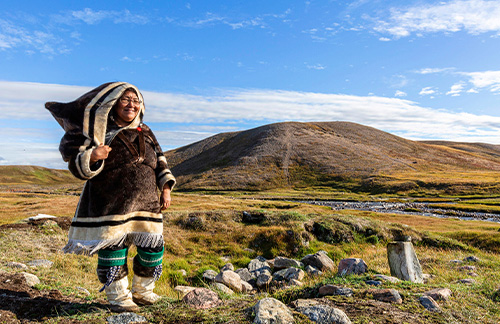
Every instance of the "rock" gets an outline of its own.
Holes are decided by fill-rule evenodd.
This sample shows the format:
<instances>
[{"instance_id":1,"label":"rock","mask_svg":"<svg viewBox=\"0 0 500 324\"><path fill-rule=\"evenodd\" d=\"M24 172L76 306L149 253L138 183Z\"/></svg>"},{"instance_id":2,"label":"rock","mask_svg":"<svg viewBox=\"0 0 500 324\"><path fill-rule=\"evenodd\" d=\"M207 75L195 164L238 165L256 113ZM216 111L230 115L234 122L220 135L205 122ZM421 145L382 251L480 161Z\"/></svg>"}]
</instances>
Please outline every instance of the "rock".
<instances>
[{"instance_id":1,"label":"rock","mask_svg":"<svg viewBox=\"0 0 500 324\"><path fill-rule=\"evenodd\" d=\"M424 295L431 297L432 297L434 301L441 300L445 301L448 300L451 295L452 291L450 289L446 288L438 288L431 290L424 293Z\"/></svg>"},{"instance_id":2,"label":"rock","mask_svg":"<svg viewBox=\"0 0 500 324\"><path fill-rule=\"evenodd\" d=\"M400 281L401 280L395 277L389 276L388 276L380 274L378 274L374 275L375 278L380 279L383 281L387 281L393 283L399 283Z\"/></svg>"},{"instance_id":3,"label":"rock","mask_svg":"<svg viewBox=\"0 0 500 324\"><path fill-rule=\"evenodd\" d=\"M209 269L209 270L204 271L202 276L203 280L207 281L208 282L213 282L216 276L217 276L217 272L213 270Z\"/></svg>"},{"instance_id":4,"label":"rock","mask_svg":"<svg viewBox=\"0 0 500 324\"><path fill-rule=\"evenodd\" d=\"M181 285L174 287L174 291L176 291L179 295L179 299L181 299L190 292L197 288L196 287L184 286L179 286Z\"/></svg>"},{"instance_id":5,"label":"rock","mask_svg":"<svg viewBox=\"0 0 500 324\"><path fill-rule=\"evenodd\" d=\"M479 262L479 258L478 258L475 256L469 256L463 259L465 260L462 261L467 262Z\"/></svg>"},{"instance_id":6,"label":"rock","mask_svg":"<svg viewBox=\"0 0 500 324\"><path fill-rule=\"evenodd\" d=\"M179 269L181 270L176 271L182 275L180 276L186 277L187 275L187 271L183 269Z\"/></svg>"},{"instance_id":7,"label":"rock","mask_svg":"<svg viewBox=\"0 0 500 324\"><path fill-rule=\"evenodd\" d=\"M230 288L223 284L218 282L213 282L210 286L216 290L217 290L225 294L230 295L234 295L234 291L230 289Z\"/></svg>"},{"instance_id":8,"label":"rock","mask_svg":"<svg viewBox=\"0 0 500 324\"><path fill-rule=\"evenodd\" d=\"M301 261L305 266L310 265L324 272L327 271L333 271L335 270L335 266L333 261L328 257L324 251L321 251L314 254L310 254L305 256Z\"/></svg>"},{"instance_id":9,"label":"rock","mask_svg":"<svg viewBox=\"0 0 500 324\"><path fill-rule=\"evenodd\" d=\"M257 258L252 260L251 260L248 266L247 267L250 272L257 272L259 273L255 275L258 276L262 271L266 270L270 272L271 271L271 267L270 266L266 261L267 260L262 261L263 258Z\"/></svg>"},{"instance_id":10,"label":"rock","mask_svg":"<svg viewBox=\"0 0 500 324\"><path fill-rule=\"evenodd\" d=\"M362 274L366 272L367 270L367 265L364 261L364 260L357 258L345 258L347 259L342 259L339 263L338 267L338 271L337 275L339 276L343 276L353 274Z\"/></svg>"},{"instance_id":11,"label":"rock","mask_svg":"<svg viewBox=\"0 0 500 324\"><path fill-rule=\"evenodd\" d=\"M26 283L29 287L33 287L38 284L40 284L40 282L39 278L35 275L26 272L22 272L20 273L24 276Z\"/></svg>"},{"instance_id":12,"label":"rock","mask_svg":"<svg viewBox=\"0 0 500 324\"><path fill-rule=\"evenodd\" d=\"M273 298L264 298L259 301L253 308L256 315L253 322L255 324L293 324L294 322L293 316L291 311L281 302Z\"/></svg>"},{"instance_id":13,"label":"rock","mask_svg":"<svg viewBox=\"0 0 500 324\"><path fill-rule=\"evenodd\" d=\"M244 294L245 293L249 293L253 291L254 290L253 286L249 283L245 281L242 281L242 286Z\"/></svg>"},{"instance_id":14,"label":"rock","mask_svg":"<svg viewBox=\"0 0 500 324\"><path fill-rule=\"evenodd\" d=\"M454 259L456 260L450 260L450 263L458 263L456 264L460 263L464 263L463 262L462 260L458 260Z\"/></svg>"},{"instance_id":15,"label":"rock","mask_svg":"<svg viewBox=\"0 0 500 324\"><path fill-rule=\"evenodd\" d=\"M387 245L388 258L391 275L400 279L418 283L423 283L422 270L419 262L411 242L403 242L400 241L396 242L392 242Z\"/></svg>"},{"instance_id":16,"label":"rock","mask_svg":"<svg viewBox=\"0 0 500 324\"><path fill-rule=\"evenodd\" d=\"M377 280L367 280L364 282L368 285L377 286L381 286L382 284L382 282Z\"/></svg>"},{"instance_id":17,"label":"rock","mask_svg":"<svg viewBox=\"0 0 500 324\"><path fill-rule=\"evenodd\" d=\"M74 288L80 291L87 296L90 296L91 294L86 288L80 287L76 287Z\"/></svg>"},{"instance_id":18,"label":"rock","mask_svg":"<svg viewBox=\"0 0 500 324\"><path fill-rule=\"evenodd\" d=\"M48 268L52 267L53 263L53 262L48 260L42 259L36 259L38 260L33 260L27 263L28 266L36 268Z\"/></svg>"},{"instance_id":19,"label":"rock","mask_svg":"<svg viewBox=\"0 0 500 324\"><path fill-rule=\"evenodd\" d=\"M285 257L276 257L274 260L274 269L277 270L285 269L291 267L299 268L303 267L303 264L300 262L296 260L287 258Z\"/></svg>"},{"instance_id":20,"label":"rock","mask_svg":"<svg viewBox=\"0 0 500 324\"><path fill-rule=\"evenodd\" d=\"M422 277L424 281L424 283L426 283L430 281L436 277L435 275L429 274L422 274Z\"/></svg>"},{"instance_id":21,"label":"rock","mask_svg":"<svg viewBox=\"0 0 500 324\"><path fill-rule=\"evenodd\" d=\"M462 271L475 271L476 269L476 267L474 267L476 266L467 265L459 267L459 270Z\"/></svg>"},{"instance_id":22,"label":"rock","mask_svg":"<svg viewBox=\"0 0 500 324\"><path fill-rule=\"evenodd\" d=\"M398 291L394 289L370 289L366 292L373 295L374 299L385 302L388 302L400 304L402 303L402 299Z\"/></svg>"},{"instance_id":23,"label":"rock","mask_svg":"<svg viewBox=\"0 0 500 324\"><path fill-rule=\"evenodd\" d=\"M244 211L242 214L242 222L250 224L257 224L262 222L266 219L266 215L264 213L254 212L250 212Z\"/></svg>"},{"instance_id":24,"label":"rock","mask_svg":"<svg viewBox=\"0 0 500 324\"><path fill-rule=\"evenodd\" d=\"M219 258L219 259L226 263L230 261L231 257L229 256L222 256L220 257Z\"/></svg>"},{"instance_id":25,"label":"rock","mask_svg":"<svg viewBox=\"0 0 500 324\"><path fill-rule=\"evenodd\" d=\"M477 273L473 272L468 272L467 275L471 277L475 277L479 276Z\"/></svg>"},{"instance_id":26,"label":"rock","mask_svg":"<svg viewBox=\"0 0 500 324\"><path fill-rule=\"evenodd\" d=\"M461 279L456 282L469 285L471 284L475 284L477 283L476 280L468 278L464 279Z\"/></svg>"},{"instance_id":27,"label":"rock","mask_svg":"<svg viewBox=\"0 0 500 324\"><path fill-rule=\"evenodd\" d=\"M22 263L16 262L8 262L7 265L8 267L16 269L20 269L24 270L28 269L28 266Z\"/></svg>"},{"instance_id":28,"label":"rock","mask_svg":"<svg viewBox=\"0 0 500 324\"><path fill-rule=\"evenodd\" d=\"M325 324L335 323L336 324L351 324L350 320L345 313L341 310L327 305L319 304L314 304L307 306L299 306L295 308L296 311L301 313L305 315L312 321L316 323Z\"/></svg>"},{"instance_id":29,"label":"rock","mask_svg":"<svg viewBox=\"0 0 500 324\"><path fill-rule=\"evenodd\" d=\"M424 306L424 308L432 312L438 312L441 310L439 306L433 298L429 296L423 296L419 298L420 303Z\"/></svg>"},{"instance_id":30,"label":"rock","mask_svg":"<svg viewBox=\"0 0 500 324\"><path fill-rule=\"evenodd\" d=\"M281 281L285 280L288 281L292 279L299 280L299 281L303 279L305 275L304 271L300 269L292 267L278 271L273 274L273 280L277 281Z\"/></svg>"},{"instance_id":31,"label":"rock","mask_svg":"<svg viewBox=\"0 0 500 324\"><path fill-rule=\"evenodd\" d=\"M235 269L235 273L237 273L240 277L242 281L244 281L248 282L251 280L256 278L256 276L251 274L248 268L241 268L236 270Z\"/></svg>"},{"instance_id":32,"label":"rock","mask_svg":"<svg viewBox=\"0 0 500 324\"><path fill-rule=\"evenodd\" d=\"M265 288L271 283L272 279L272 278L271 274L263 273L257 277L256 284L258 288Z\"/></svg>"},{"instance_id":33,"label":"rock","mask_svg":"<svg viewBox=\"0 0 500 324\"><path fill-rule=\"evenodd\" d=\"M290 286L303 286L303 283L301 281L294 279L290 279L289 282L288 282Z\"/></svg>"},{"instance_id":34,"label":"rock","mask_svg":"<svg viewBox=\"0 0 500 324\"><path fill-rule=\"evenodd\" d=\"M138 315L134 313L129 312L125 312L123 313L107 317L106 319L108 323L113 324L120 324L137 323L141 323L148 322L146 318L144 316Z\"/></svg>"},{"instance_id":35,"label":"rock","mask_svg":"<svg viewBox=\"0 0 500 324\"><path fill-rule=\"evenodd\" d=\"M353 290L349 288L345 288L329 284L319 288L319 292L318 290L320 296L333 295L338 295L342 296L351 297L353 294Z\"/></svg>"},{"instance_id":36,"label":"rock","mask_svg":"<svg viewBox=\"0 0 500 324\"><path fill-rule=\"evenodd\" d=\"M232 289L233 291L238 292L242 292L243 287L242 286L241 279L239 275L233 271L229 270L221 272L215 277L214 281L217 282L221 283Z\"/></svg>"},{"instance_id":37,"label":"rock","mask_svg":"<svg viewBox=\"0 0 500 324\"><path fill-rule=\"evenodd\" d=\"M307 265L305 268L306 274L307 272L309 276L318 276L322 275L322 272L316 268L310 265Z\"/></svg>"},{"instance_id":38,"label":"rock","mask_svg":"<svg viewBox=\"0 0 500 324\"><path fill-rule=\"evenodd\" d=\"M206 309L215 307L219 305L221 301L216 293L206 288L196 288L191 291L183 297L182 301L192 307L198 309Z\"/></svg>"},{"instance_id":39,"label":"rock","mask_svg":"<svg viewBox=\"0 0 500 324\"><path fill-rule=\"evenodd\" d=\"M28 218L27 221L31 222L34 221L45 219L53 219L57 218L56 216L44 214L38 214L37 216L33 216Z\"/></svg>"},{"instance_id":40,"label":"rock","mask_svg":"<svg viewBox=\"0 0 500 324\"><path fill-rule=\"evenodd\" d=\"M231 270L229 271L234 271L234 267L233 264L229 263L226 264L222 267L220 271L222 272L224 271Z\"/></svg>"}]
</instances>

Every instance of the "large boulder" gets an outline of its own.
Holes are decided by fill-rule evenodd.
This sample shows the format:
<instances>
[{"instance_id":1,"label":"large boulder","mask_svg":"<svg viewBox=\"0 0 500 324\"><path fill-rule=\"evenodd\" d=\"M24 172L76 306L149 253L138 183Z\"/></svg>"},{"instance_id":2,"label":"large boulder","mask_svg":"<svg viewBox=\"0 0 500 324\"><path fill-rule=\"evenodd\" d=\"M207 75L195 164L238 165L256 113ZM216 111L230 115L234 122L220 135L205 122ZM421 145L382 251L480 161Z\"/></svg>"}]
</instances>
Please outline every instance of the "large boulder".
<instances>
[{"instance_id":1,"label":"large boulder","mask_svg":"<svg viewBox=\"0 0 500 324\"><path fill-rule=\"evenodd\" d=\"M423 283L424 281L421 267L413 246L411 242L407 241L395 241L397 242L392 242L387 245L387 249L388 259L391 275L400 279L417 283Z\"/></svg>"},{"instance_id":2,"label":"large boulder","mask_svg":"<svg viewBox=\"0 0 500 324\"><path fill-rule=\"evenodd\" d=\"M352 274L364 274L367 270L368 269L367 265L364 260L357 258L346 258L348 259L343 259L339 262L337 275L340 276L344 276Z\"/></svg>"}]
</instances>

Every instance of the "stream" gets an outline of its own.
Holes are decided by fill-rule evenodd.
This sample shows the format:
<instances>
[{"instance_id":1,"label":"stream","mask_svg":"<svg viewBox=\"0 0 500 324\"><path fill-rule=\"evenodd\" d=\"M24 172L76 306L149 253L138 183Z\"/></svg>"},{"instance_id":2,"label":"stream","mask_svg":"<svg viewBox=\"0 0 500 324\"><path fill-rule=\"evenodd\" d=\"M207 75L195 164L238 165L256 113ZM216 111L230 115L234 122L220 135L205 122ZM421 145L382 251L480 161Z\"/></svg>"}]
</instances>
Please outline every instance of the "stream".
<instances>
[{"instance_id":1,"label":"stream","mask_svg":"<svg viewBox=\"0 0 500 324\"><path fill-rule=\"evenodd\" d=\"M447 209L431 207L432 203L424 202L363 202L341 201L303 201L306 203L330 207L334 210L357 210L378 212L387 213L392 213L412 215L430 216L442 218L456 218L466 220L479 220L500 223L500 214L477 212L471 212L452 209Z\"/></svg>"}]
</instances>

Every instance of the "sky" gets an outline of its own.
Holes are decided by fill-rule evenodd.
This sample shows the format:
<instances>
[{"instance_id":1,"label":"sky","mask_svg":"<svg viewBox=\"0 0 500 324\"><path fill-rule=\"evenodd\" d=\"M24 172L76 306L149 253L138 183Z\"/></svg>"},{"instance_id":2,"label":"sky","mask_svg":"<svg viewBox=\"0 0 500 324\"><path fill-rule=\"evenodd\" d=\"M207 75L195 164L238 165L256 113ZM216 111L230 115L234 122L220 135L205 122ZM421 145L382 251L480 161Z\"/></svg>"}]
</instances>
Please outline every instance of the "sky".
<instances>
[{"instance_id":1,"label":"sky","mask_svg":"<svg viewBox=\"0 0 500 324\"><path fill-rule=\"evenodd\" d=\"M0 18L0 108L2 112L0 134L0 165L34 165L62 169L67 168L58 151L59 142L64 132L43 105L47 101L69 102L102 83L113 81L126 81L138 87L144 95L146 109L145 122L152 128L164 150L174 149L222 132L240 131L271 123L289 121L349 121L373 127L412 140L443 140L500 144L500 1L474 0L450 1L400 1L366 0L351 1L305 0L131 1L61 1L3 0Z\"/></svg>"}]
</instances>

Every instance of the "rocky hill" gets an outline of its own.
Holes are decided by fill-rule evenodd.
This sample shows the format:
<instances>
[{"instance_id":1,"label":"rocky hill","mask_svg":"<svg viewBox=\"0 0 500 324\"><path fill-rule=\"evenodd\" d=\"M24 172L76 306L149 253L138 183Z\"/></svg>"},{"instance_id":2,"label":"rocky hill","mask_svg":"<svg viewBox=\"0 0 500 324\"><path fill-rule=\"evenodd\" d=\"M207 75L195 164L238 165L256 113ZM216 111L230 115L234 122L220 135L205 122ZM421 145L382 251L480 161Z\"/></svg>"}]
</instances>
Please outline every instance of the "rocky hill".
<instances>
[{"instance_id":1,"label":"rocky hill","mask_svg":"<svg viewBox=\"0 0 500 324\"><path fill-rule=\"evenodd\" d=\"M408 140L373 128L350 122L313 122L307 123L288 122L267 125L245 131L222 133L192 144L166 152L172 170L178 179L180 189L223 189L227 190L317 186L354 179L363 180L399 173L453 171L500 171L500 146L481 144L474 144L439 142L420 142Z\"/></svg>"}]
</instances>

